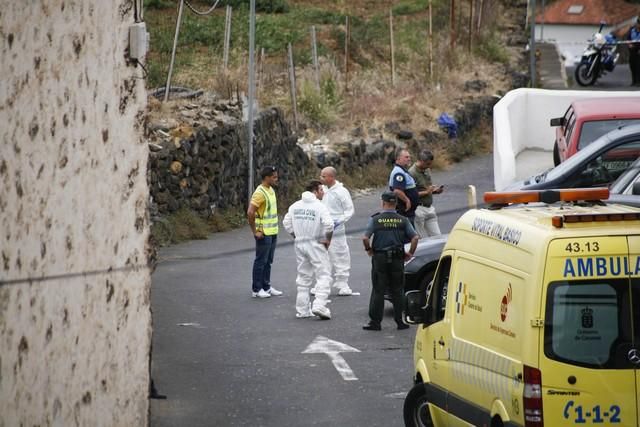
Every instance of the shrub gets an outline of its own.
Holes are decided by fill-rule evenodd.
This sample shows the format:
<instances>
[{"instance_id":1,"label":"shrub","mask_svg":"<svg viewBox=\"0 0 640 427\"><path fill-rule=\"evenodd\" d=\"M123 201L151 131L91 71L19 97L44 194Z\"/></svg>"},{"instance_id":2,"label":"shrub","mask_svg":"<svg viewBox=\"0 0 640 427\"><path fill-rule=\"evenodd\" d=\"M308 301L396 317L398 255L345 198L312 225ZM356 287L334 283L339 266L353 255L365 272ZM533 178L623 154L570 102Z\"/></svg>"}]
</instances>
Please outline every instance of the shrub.
<instances>
[{"instance_id":1,"label":"shrub","mask_svg":"<svg viewBox=\"0 0 640 427\"><path fill-rule=\"evenodd\" d=\"M508 63L509 57L503 45L495 33L492 33L487 36L481 37L475 48L477 54L492 62L499 62L504 64Z\"/></svg>"},{"instance_id":2,"label":"shrub","mask_svg":"<svg viewBox=\"0 0 640 427\"><path fill-rule=\"evenodd\" d=\"M397 5L392 8L394 16L407 15L412 15L418 13L423 12L428 9L428 4L426 0L414 0L406 1L406 0L401 2Z\"/></svg>"},{"instance_id":3,"label":"shrub","mask_svg":"<svg viewBox=\"0 0 640 427\"><path fill-rule=\"evenodd\" d=\"M309 80L303 80L298 103L298 109L317 127L324 128L334 123L338 117L338 113L342 107L342 99L336 82L333 77L322 77L320 84L320 90L318 90L313 82Z\"/></svg>"}]
</instances>

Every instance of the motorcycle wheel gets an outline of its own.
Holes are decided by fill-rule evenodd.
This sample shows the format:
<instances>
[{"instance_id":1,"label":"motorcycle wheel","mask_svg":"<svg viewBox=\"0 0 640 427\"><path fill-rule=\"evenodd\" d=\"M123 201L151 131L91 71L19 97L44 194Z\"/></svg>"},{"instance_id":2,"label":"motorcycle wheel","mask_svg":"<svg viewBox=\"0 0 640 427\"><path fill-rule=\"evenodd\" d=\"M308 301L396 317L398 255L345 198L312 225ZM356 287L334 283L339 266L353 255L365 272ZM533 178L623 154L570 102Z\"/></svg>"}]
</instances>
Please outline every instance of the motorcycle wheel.
<instances>
[{"instance_id":1,"label":"motorcycle wheel","mask_svg":"<svg viewBox=\"0 0 640 427\"><path fill-rule=\"evenodd\" d=\"M580 63L576 68L574 73L576 82L581 86L589 86L593 85L596 81L598 77L598 73L596 69L590 76L589 73L590 64L586 63Z\"/></svg>"}]
</instances>

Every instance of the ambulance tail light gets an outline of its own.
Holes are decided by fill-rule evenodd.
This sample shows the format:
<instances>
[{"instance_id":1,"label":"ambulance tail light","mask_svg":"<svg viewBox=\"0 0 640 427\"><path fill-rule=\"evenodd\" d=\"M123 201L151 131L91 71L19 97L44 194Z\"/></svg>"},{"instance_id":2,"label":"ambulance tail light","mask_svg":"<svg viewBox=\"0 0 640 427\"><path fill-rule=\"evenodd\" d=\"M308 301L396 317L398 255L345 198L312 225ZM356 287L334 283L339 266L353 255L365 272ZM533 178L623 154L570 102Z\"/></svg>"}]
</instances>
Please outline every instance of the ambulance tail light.
<instances>
[{"instance_id":1,"label":"ambulance tail light","mask_svg":"<svg viewBox=\"0 0 640 427\"><path fill-rule=\"evenodd\" d=\"M542 388L541 375L540 370L524 365L524 383L523 400L525 427L541 427L544 425L543 420Z\"/></svg>"},{"instance_id":2,"label":"ambulance tail light","mask_svg":"<svg viewBox=\"0 0 640 427\"><path fill-rule=\"evenodd\" d=\"M486 192L484 195L484 202L493 205L505 205L517 203L533 203L537 202L550 203L561 201L569 202L574 201L592 201L609 199L609 188L577 188L575 189L534 190L528 190L508 192Z\"/></svg>"}]
</instances>

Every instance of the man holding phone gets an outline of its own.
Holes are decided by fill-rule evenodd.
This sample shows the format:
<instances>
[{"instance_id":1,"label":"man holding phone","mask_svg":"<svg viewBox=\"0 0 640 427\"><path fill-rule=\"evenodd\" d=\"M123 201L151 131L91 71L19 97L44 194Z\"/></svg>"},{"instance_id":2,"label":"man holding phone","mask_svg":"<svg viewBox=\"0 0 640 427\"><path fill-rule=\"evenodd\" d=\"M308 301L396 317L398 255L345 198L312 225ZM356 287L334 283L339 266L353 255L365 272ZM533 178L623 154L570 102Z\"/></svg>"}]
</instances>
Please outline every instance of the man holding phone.
<instances>
[{"instance_id":1,"label":"man holding phone","mask_svg":"<svg viewBox=\"0 0 640 427\"><path fill-rule=\"evenodd\" d=\"M408 171L410 175L414 178L419 197L419 202L415 212L415 228L421 238L426 237L436 236L441 234L438 223L437 217L433 203L433 194L438 194L443 193L444 185L432 185L431 171L430 169L433 163L434 156L431 151L424 149L418 155L418 159Z\"/></svg>"}]
</instances>

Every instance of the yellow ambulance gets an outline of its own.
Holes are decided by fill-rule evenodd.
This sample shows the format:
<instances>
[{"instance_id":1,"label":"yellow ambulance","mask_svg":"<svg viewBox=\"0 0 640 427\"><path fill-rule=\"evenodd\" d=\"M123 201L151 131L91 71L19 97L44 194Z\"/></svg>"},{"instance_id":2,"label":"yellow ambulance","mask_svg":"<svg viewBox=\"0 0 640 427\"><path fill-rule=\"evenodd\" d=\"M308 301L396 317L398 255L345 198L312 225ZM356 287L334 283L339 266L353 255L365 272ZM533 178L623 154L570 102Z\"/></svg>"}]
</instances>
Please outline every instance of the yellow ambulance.
<instances>
[{"instance_id":1,"label":"yellow ambulance","mask_svg":"<svg viewBox=\"0 0 640 427\"><path fill-rule=\"evenodd\" d=\"M489 208L470 210L456 223L443 250L434 279L426 291L411 291L406 294L405 322L418 325L414 347L415 383L404 401L404 417L406 426L639 426L640 386L640 209L600 202L608 197L608 189L573 189L484 194Z\"/></svg>"}]
</instances>

